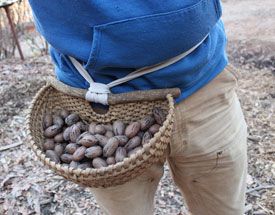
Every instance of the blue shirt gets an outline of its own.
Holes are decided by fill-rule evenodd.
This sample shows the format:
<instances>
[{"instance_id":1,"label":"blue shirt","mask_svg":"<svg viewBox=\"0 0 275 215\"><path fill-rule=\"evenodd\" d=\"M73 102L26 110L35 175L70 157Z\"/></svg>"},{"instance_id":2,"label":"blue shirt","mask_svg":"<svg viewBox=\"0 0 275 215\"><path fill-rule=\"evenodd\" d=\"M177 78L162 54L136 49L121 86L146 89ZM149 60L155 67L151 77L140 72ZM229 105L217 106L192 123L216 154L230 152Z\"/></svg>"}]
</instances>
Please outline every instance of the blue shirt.
<instances>
[{"instance_id":1,"label":"blue shirt","mask_svg":"<svg viewBox=\"0 0 275 215\"><path fill-rule=\"evenodd\" d=\"M207 39L194 51L183 59L167 67L110 89L114 93L128 92L135 90L141 90L179 87L182 92L180 97L176 101L178 102L192 94L205 85L220 73L227 64L227 57L225 52L226 38L221 16L221 6L219 0L173 0L169 1L163 0L156 1L152 0L116 0L112 1L92 0L81 1L73 0L29 0L34 16L37 29L51 45L50 53L55 64L56 77L63 82L74 87L86 88L90 86L76 70L68 59L69 55L79 60L85 67L96 82L107 83L122 77L135 70L143 67L153 65L183 53L198 43L208 34Z\"/></svg>"}]
</instances>

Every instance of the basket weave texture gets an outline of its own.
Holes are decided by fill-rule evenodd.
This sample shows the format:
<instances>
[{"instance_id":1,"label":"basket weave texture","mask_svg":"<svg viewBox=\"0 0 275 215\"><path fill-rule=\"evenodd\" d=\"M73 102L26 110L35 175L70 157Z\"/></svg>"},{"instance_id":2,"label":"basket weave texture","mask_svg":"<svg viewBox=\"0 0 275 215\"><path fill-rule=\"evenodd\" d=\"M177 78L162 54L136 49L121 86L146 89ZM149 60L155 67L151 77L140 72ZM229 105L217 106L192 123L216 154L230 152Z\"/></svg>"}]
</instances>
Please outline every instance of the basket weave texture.
<instances>
[{"instance_id":1,"label":"basket weave texture","mask_svg":"<svg viewBox=\"0 0 275 215\"><path fill-rule=\"evenodd\" d=\"M97 188L98 187L108 187L122 184L138 176L154 163L165 160L167 149L172 132L174 116L174 101L172 95L167 95L167 99L151 102L145 101L136 103L132 103L113 105L109 106L109 111L105 114L99 114L93 111L89 103L83 99L67 95L58 91L48 83L37 93L31 104L27 119L27 129L30 140L29 145L40 160L53 171L69 180L84 186ZM63 164L57 164L46 157L42 149L42 144L44 140L42 124L43 117L46 111L53 111L57 109L63 108L79 114L82 119L88 122L109 123L119 119L125 122L137 121L141 119L145 116L152 113L152 108L158 106L168 111L166 119L161 127L148 144L145 144L141 150L120 162L109 166L98 169L89 168L85 169L73 168Z\"/></svg>"}]
</instances>

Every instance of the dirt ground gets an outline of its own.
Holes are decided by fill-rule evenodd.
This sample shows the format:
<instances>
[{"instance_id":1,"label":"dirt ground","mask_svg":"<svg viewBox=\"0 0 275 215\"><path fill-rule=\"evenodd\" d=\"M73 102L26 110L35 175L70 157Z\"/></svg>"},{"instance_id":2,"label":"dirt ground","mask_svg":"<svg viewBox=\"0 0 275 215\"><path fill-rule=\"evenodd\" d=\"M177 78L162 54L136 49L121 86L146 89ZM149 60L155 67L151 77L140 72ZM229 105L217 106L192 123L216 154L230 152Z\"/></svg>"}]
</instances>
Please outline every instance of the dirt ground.
<instances>
[{"instance_id":1,"label":"dirt ground","mask_svg":"<svg viewBox=\"0 0 275 215\"><path fill-rule=\"evenodd\" d=\"M275 145L275 119L274 114L275 88L275 4L274 0L223 0L224 18L228 36L228 52L231 63L235 66L239 79L239 87L238 92L249 129L248 148L249 163L247 182L246 215L256 215L275 214ZM86 189L65 180L43 166L25 144L28 141L24 124L25 120L26 110L32 98L40 87L44 84L43 77L53 74L53 68L47 55L28 59L22 63L17 59L9 59L0 61L0 173L0 214L6 214L11 215L16 214L75 214L102 214L92 194ZM187 210L179 191L172 181L167 167L156 194L156 205L155 214L162 215L173 215L188 214Z\"/></svg>"}]
</instances>

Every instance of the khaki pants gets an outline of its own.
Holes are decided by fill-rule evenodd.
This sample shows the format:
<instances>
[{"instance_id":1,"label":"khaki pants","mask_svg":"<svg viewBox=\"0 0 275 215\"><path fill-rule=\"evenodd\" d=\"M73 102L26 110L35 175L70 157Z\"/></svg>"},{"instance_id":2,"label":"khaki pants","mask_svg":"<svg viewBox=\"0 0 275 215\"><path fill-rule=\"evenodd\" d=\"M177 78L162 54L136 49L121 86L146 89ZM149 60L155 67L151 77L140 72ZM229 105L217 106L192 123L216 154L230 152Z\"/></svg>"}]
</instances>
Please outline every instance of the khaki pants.
<instances>
[{"instance_id":1,"label":"khaki pants","mask_svg":"<svg viewBox=\"0 0 275 215\"><path fill-rule=\"evenodd\" d=\"M246 178L247 165L246 146L247 129L243 114L237 97L235 92L236 82L237 81L229 66L210 83L193 95L180 103L176 107L175 122L175 126L169 153L167 160L174 180L176 184L180 189L188 205L190 212L195 215L240 215L244 213ZM153 214L154 208L154 196L159 182L163 173L163 164L156 164L141 176L123 185L102 189L91 189L104 213L111 215L148 215Z\"/></svg>"}]
</instances>

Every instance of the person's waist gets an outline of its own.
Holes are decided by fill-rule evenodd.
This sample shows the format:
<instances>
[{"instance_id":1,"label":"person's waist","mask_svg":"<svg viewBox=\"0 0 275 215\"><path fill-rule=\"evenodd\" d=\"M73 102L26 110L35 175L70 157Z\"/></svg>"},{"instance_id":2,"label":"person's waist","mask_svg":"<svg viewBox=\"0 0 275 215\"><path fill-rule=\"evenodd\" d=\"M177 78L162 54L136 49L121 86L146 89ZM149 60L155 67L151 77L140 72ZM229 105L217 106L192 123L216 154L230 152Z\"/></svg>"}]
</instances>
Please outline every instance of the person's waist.
<instances>
[{"instance_id":1,"label":"person's waist","mask_svg":"<svg viewBox=\"0 0 275 215\"><path fill-rule=\"evenodd\" d=\"M148 87L154 88L156 84L159 86L158 82L164 83L165 86L168 83L174 83L174 87L180 85L186 85L194 80L199 73L203 70L205 64L210 63L217 60L220 56L224 54L225 50L226 39L224 31L222 27L223 25L221 20L216 27L210 32L210 36L193 52L180 61L173 64L166 68L161 69L145 76L137 79L130 82L130 85L135 85L134 88L139 87ZM90 86L88 84L83 78L67 58L67 57L56 50L52 48L51 53L57 68L58 73L57 75L60 80L74 87L87 88ZM91 67L88 71L94 80L105 84L124 77L135 70L135 69L125 67L123 68L109 66L99 71L94 71Z\"/></svg>"},{"instance_id":2,"label":"person's waist","mask_svg":"<svg viewBox=\"0 0 275 215\"><path fill-rule=\"evenodd\" d=\"M179 87L177 88L185 89L194 85L204 76L208 76L210 72L211 73L215 73L215 65L218 64L221 59L225 59L224 53L222 49L213 55L209 54L213 57L210 59L204 56L201 56L200 59L196 59L196 64L191 63L193 62L188 63L183 60L176 63L153 73L144 75L138 78L129 81L118 86L112 88L111 91L115 93L119 93L132 91L137 90L142 90ZM89 83L82 78L77 71L73 72L70 70L67 74L64 70L57 69L57 75L58 79L67 84L71 86L85 89L89 88ZM93 79L100 83L108 84L109 83L125 76L129 73L134 71L130 69L122 71L119 69L106 69L105 71L97 72L92 74Z\"/></svg>"}]
</instances>

